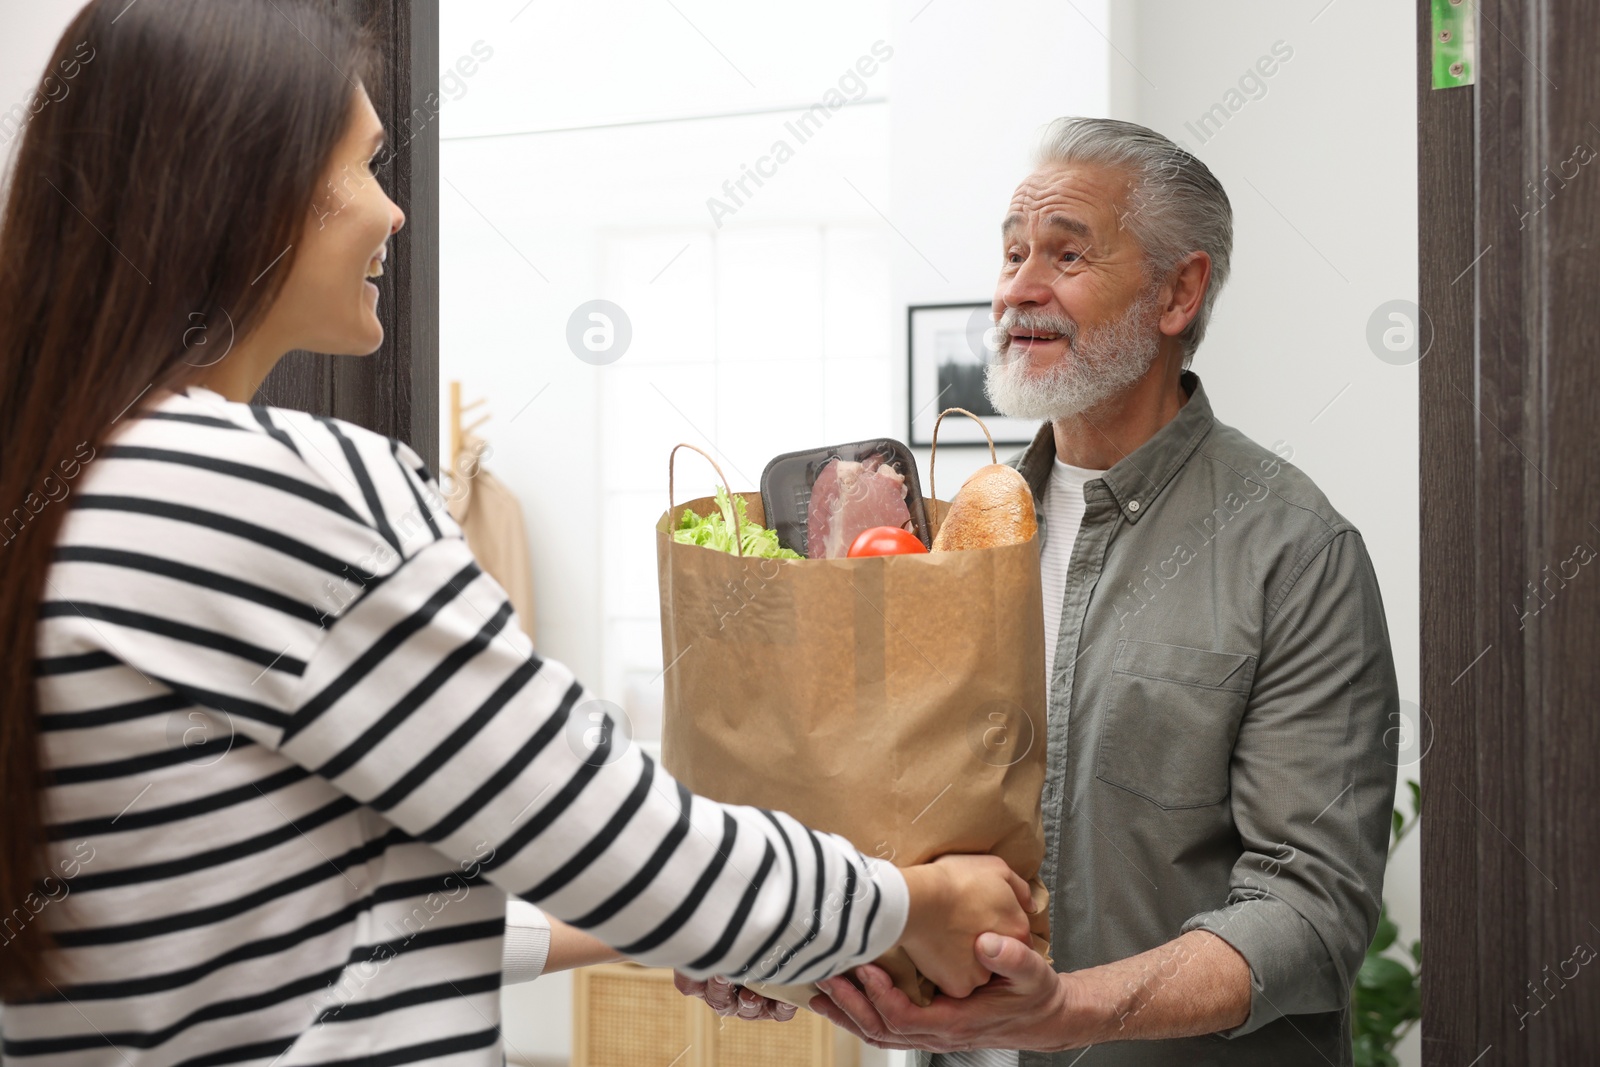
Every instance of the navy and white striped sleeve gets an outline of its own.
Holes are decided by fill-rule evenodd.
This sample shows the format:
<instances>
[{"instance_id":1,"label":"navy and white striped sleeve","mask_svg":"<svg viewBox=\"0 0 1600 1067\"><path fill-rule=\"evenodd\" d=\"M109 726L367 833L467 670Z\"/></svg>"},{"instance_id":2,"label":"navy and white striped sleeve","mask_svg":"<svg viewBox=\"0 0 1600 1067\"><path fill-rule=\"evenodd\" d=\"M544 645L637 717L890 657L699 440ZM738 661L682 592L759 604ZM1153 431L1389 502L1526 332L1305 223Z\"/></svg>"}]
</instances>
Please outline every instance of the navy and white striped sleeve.
<instances>
[{"instance_id":1,"label":"navy and white striped sleeve","mask_svg":"<svg viewBox=\"0 0 1600 1067\"><path fill-rule=\"evenodd\" d=\"M896 942L905 924L908 902L904 879L892 865L865 857L840 836L810 831L787 815L695 797L644 752L622 739L605 710L562 664L541 658L519 626L505 592L477 563L416 453L403 444L333 420L321 420L339 450L307 464L373 528L371 577L326 625L307 661L282 729L260 738L452 860L645 964L676 967L686 973L791 982L816 980L878 957Z\"/></svg>"}]
</instances>

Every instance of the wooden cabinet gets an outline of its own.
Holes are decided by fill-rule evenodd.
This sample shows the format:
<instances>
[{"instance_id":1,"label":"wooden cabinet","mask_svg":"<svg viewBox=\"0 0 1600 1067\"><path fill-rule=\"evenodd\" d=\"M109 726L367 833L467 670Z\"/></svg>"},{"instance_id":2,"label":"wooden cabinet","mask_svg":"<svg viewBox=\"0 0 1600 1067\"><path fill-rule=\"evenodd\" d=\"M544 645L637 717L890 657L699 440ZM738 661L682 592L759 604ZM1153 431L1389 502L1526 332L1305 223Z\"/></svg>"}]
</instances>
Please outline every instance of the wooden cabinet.
<instances>
[{"instance_id":1,"label":"wooden cabinet","mask_svg":"<svg viewBox=\"0 0 1600 1067\"><path fill-rule=\"evenodd\" d=\"M574 970L574 1023L572 1067L859 1067L859 1042L821 1017L802 1009L789 1023L755 1022L720 1017L700 1000L680 994L674 986L671 970L650 968L631 963L615 963Z\"/></svg>"}]
</instances>

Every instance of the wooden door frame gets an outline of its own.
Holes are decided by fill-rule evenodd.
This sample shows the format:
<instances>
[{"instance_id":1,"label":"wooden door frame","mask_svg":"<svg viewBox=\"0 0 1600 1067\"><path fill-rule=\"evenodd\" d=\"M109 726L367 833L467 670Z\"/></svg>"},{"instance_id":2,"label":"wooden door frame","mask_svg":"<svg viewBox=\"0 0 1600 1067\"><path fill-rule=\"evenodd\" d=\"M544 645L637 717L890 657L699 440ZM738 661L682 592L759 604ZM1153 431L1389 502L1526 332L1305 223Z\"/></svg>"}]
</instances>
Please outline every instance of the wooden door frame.
<instances>
[{"instance_id":1,"label":"wooden door frame","mask_svg":"<svg viewBox=\"0 0 1600 1067\"><path fill-rule=\"evenodd\" d=\"M1573 561L1600 544L1599 371L1593 341L1600 316L1600 160L1566 180L1578 143L1600 150L1600 28L1584 0L1479 0L1476 85L1432 90L1430 0L1418 0L1419 292L1434 338L1419 366L1422 704L1431 745L1422 761L1423 1063L1448 1067L1592 1063L1600 1040L1600 965L1573 962L1600 945L1600 889L1593 874L1600 851L1600 795L1592 762L1600 749L1600 565Z\"/></svg>"},{"instance_id":2,"label":"wooden door frame","mask_svg":"<svg viewBox=\"0 0 1600 1067\"><path fill-rule=\"evenodd\" d=\"M380 279L379 316L386 334L380 351L368 357L336 357L304 352L289 353L265 379L255 401L337 417L407 442L437 472L439 453L439 70L439 13L437 0L332 0L335 9L370 28L382 51L383 75L377 87L369 87L376 110L388 132L387 156L378 180L408 218L404 227L393 239L384 277Z\"/></svg>"}]
</instances>

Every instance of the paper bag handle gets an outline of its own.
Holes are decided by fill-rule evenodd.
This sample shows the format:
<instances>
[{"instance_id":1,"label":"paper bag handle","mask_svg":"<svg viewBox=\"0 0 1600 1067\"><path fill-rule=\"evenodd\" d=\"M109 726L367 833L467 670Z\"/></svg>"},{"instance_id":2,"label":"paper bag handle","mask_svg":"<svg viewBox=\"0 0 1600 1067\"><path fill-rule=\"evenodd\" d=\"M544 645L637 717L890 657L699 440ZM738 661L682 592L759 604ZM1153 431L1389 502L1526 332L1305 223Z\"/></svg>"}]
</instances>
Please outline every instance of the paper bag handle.
<instances>
[{"instance_id":1,"label":"paper bag handle","mask_svg":"<svg viewBox=\"0 0 1600 1067\"><path fill-rule=\"evenodd\" d=\"M669 455L669 495L668 524L669 534L673 528L673 519L672 514L675 509L675 456L679 449L688 448L702 455L713 467L723 488L727 490L731 501L733 496L733 491L720 467L708 453L696 446L686 443L680 443L674 447ZM736 548L736 555L742 557L742 526L740 510L735 503L732 507L735 522L734 537Z\"/></svg>"},{"instance_id":2,"label":"paper bag handle","mask_svg":"<svg viewBox=\"0 0 1600 1067\"><path fill-rule=\"evenodd\" d=\"M943 410L938 416L933 430L929 468L929 486L931 499L937 500L935 464L939 426L945 416L954 413L965 415L977 422L983 431L988 442L992 463L997 463L995 448L992 436L983 420L964 408L953 407Z\"/></svg>"}]
</instances>

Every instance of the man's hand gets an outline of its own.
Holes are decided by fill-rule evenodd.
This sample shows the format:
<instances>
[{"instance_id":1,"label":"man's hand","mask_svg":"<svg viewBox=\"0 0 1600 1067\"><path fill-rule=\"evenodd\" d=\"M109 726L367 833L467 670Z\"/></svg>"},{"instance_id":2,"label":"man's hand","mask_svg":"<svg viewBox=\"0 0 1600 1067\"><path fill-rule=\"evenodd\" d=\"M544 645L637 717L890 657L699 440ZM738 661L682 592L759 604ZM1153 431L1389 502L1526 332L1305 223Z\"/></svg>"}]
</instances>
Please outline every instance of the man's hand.
<instances>
[{"instance_id":1,"label":"man's hand","mask_svg":"<svg viewBox=\"0 0 1600 1067\"><path fill-rule=\"evenodd\" d=\"M1097 967L1058 974L1023 942L990 934L978 938L976 957L995 976L968 998L958 999L939 994L927 1008L918 1008L874 965L856 968L866 995L840 977L818 983L826 995L813 998L809 1008L873 1045L886 1048L949 1051L990 1048L1060 1051L1108 1041L1173 1039L1234 1029L1247 1021L1252 1005L1252 973L1249 963L1229 942L1208 930L1193 930L1144 953Z\"/></svg>"},{"instance_id":2,"label":"man's hand","mask_svg":"<svg viewBox=\"0 0 1600 1067\"><path fill-rule=\"evenodd\" d=\"M714 976L704 981L693 979L675 970L673 983L680 993L701 998L718 1014L725 1017L735 1017L751 1021L770 1020L780 1022L788 1021L794 1017L798 1009L793 1005L763 997L744 987L732 984L723 978Z\"/></svg>"},{"instance_id":3,"label":"man's hand","mask_svg":"<svg viewBox=\"0 0 1600 1067\"><path fill-rule=\"evenodd\" d=\"M958 999L939 993L927 1007L919 1007L876 965L864 965L854 970L865 994L841 975L818 983L824 994L811 999L810 1009L877 1048L952 1052L983 1048L1063 1050L1094 1043L1098 1017L1081 1004L1071 975L1059 974L1023 941L990 933L977 938L976 957L993 977L968 997Z\"/></svg>"}]
</instances>

